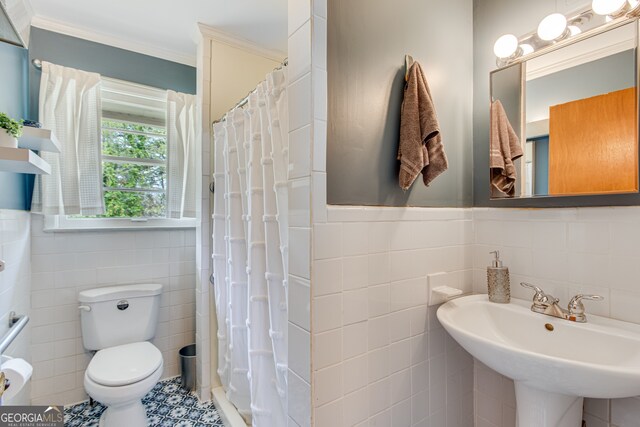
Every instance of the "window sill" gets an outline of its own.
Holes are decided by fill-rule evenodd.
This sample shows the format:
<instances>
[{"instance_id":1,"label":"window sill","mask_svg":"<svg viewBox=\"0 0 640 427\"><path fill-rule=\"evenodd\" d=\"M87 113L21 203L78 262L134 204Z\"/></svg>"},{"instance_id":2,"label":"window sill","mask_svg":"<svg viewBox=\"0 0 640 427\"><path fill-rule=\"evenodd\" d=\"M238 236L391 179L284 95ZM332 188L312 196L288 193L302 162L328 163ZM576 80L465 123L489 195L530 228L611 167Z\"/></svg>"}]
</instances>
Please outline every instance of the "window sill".
<instances>
[{"instance_id":1,"label":"window sill","mask_svg":"<svg viewBox=\"0 0 640 427\"><path fill-rule=\"evenodd\" d=\"M170 229L191 229L196 227L197 223L197 219L193 218L185 219L168 219L164 218L142 219L116 218L86 218L70 219L65 216L51 215L45 215L43 231L48 232L102 231L107 230L113 231L118 230L147 230Z\"/></svg>"}]
</instances>

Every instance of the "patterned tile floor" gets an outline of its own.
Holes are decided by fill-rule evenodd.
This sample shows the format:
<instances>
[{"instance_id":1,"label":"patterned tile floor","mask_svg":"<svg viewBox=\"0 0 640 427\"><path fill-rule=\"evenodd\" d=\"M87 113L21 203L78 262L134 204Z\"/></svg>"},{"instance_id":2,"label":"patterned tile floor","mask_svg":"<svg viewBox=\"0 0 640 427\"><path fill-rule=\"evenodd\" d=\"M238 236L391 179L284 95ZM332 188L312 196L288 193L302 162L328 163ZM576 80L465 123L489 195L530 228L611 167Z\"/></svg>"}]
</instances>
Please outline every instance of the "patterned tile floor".
<instances>
[{"instance_id":1,"label":"patterned tile floor","mask_svg":"<svg viewBox=\"0 0 640 427\"><path fill-rule=\"evenodd\" d=\"M204 427L225 426L212 402L200 403L196 396L182 389L180 385L180 377L159 382L143 399L143 403L147 411L149 422L148 427ZM92 408L87 401L76 405L65 407L65 427L98 427L100 415L106 408L98 403Z\"/></svg>"}]
</instances>

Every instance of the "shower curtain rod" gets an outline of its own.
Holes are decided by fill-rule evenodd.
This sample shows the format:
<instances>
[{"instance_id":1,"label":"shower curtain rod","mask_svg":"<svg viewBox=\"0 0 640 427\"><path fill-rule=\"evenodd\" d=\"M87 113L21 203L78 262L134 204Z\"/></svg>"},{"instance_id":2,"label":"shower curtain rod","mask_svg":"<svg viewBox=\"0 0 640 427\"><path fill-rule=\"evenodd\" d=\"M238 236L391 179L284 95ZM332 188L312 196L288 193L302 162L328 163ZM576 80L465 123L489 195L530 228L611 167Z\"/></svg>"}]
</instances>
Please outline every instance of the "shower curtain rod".
<instances>
[{"instance_id":1,"label":"shower curtain rod","mask_svg":"<svg viewBox=\"0 0 640 427\"><path fill-rule=\"evenodd\" d=\"M247 95L238 102L229 111L233 110L237 108L242 108L248 103L250 95L254 93L258 89L256 88L251 90ZM281 64L272 71L276 71L288 66L288 58L285 58ZM226 112L225 115L219 119L214 121L212 124L213 125L226 121Z\"/></svg>"}]
</instances>

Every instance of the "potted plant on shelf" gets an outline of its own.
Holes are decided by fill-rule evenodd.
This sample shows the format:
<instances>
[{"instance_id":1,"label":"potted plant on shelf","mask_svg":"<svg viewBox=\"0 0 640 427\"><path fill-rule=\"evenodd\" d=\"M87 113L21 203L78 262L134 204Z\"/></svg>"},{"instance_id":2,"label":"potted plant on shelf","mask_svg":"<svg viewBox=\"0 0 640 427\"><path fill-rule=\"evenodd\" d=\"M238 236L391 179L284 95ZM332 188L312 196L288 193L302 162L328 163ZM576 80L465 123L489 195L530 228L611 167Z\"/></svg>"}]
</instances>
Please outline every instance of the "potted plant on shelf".
<instances>
[{"instance_id":1,"label":"potted plant on shelf","mask_svg":"<svg viewBox=\"0 0 640 427\"><path fill-rule=\"evenodd\" d=\"M20 121L14 120L4 113L0 112L0 147L17 148L18 142L17 138L21 136L22 132L22 124Z\"/></svg>"}]
</instances>

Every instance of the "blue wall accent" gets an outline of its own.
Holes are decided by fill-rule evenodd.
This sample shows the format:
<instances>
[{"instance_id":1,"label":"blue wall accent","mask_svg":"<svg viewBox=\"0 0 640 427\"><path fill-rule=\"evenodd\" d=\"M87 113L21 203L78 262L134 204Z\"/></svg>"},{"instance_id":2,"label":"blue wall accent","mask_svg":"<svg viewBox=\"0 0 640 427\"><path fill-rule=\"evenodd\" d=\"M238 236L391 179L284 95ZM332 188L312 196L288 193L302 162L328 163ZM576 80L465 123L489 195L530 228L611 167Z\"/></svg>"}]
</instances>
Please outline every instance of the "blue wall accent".
<instances>
[{"instance_id":1,"label":"blue wall accent","mask_svg":"<svg viewBox=\"0 0 640 427\"><path fill-rule=\"evenodd\" d=\"M16 119L25 118L28 109L27 102L27 49L0 42L0 112L3 112ZM27 191L28 187L26 175L3 172L0 172L0 209L17 209L22 210L27 209L28 203Z\"/></svg>"},{"instance_id":2,"label":"blue wall accent","mask_svg":"<svg viewBox=\"0 0 640 427\"><path fill-rule=\"evenodd\" d=\"M45 30L33 26L30 33L29 60L37 59L86 71L99 73L103 76L137 83L163 89L170 89L180 92L191 94L196 94L196 68L146 55ZM29 110L30 118L37 119L38 111L38 101L41 71L30 65L29 70Z\"/></svg>"},{"instance_id":3,"label":"blue wall accent","mask_svg":"<svg viewBox=\"0 0 640 427\"><path fill-rule=\"evenodd\" d=\"M535 161L534 165L535 169L534 190L534 195L539 196L548 195L549 157L549 137L533 138L535 150L534 157Z\"/></svg>"}]
</instances>

